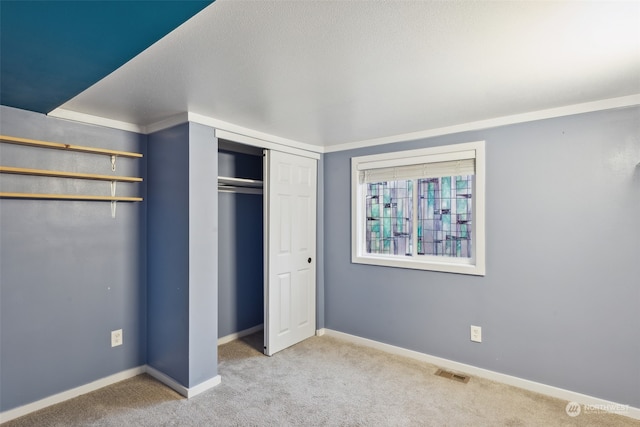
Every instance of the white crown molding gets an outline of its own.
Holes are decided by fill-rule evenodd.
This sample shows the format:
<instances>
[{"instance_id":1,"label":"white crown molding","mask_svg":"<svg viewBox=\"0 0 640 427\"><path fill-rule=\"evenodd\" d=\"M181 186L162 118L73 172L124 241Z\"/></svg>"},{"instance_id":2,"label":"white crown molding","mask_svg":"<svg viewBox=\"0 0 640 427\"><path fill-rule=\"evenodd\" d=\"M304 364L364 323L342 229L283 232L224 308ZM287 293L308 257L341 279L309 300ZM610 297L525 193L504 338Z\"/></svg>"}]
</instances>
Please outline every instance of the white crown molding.
<instances>
[{"instance_id":1,"label":"white crown molding","mask_svg":"<svg viewBox=\"0 0 640 427\"><path fill-rule=\"evenodd\" d=\"M69 120L106 127L143 134L146 133L146 127L135 124L111 119L73 111L59 108L57 108L46 115L53 117Z\"/></svg>"},{"instance_id":2,"label":"white crown molding","mask_svg":"<svg viewBox=\"0 0 640 427\"><path fill-rule=\"evenodd\" d=\"M616 414L631 418L640 420L640 408L620 404L595 397L528 380L454 361L423 353L341 332L329 329L323 327L323 335L340 339L379 350L389 353L406 357L456 371L476 376L560 399L585 405L589 405L599 408L613 408L626 407L626 411L615 411Z\"/></svg>"},{"instance_id":3,"label":"white crown molding","mask_svg":"<svg viewBox=\"0 0 640 427\"><path fill-rule=\"evenodd\" d=\"M190 112L187 119L191 122L197 123L212 127L218 130L221 130L240 135L289 147L311 152L320 153L324 153L324 148L321 146L305 143L254 130L227 122L195 113Z\"/></svg>"},{"instance_id":4,"label":"white crown molding","mask_svg":"<svg viewBox=\"0 0 640 427\"><path fill-rule=\"evenodd\" d=\"M451 134L469 131L474 131L508 125L547 119L591 112L640 105L640 94L633 95L590 102L543 110L520 114L506 116L445 127L385 137L324 146L324 153L336 152L393 143L410 141Z\"/></svg>"},{"instance_id":5,"label":"white crown molding","mask_svg":"<svg viewBox=\"0 0 640 427\"><path fill-rule=\"evenodd\" d=\"M214 118L191 112L185 112L145 126L58 108L49 113L48 116L145 134L149 134L187 122L199 123L220 130L258 140L265 141L282 146L320 154L350 150L375 146L386 144L410 141L463 132L472 131L559 117L592 112L640 105L640 94L614 98L507 116L455 125L384 137L323 146L310 144L273 135L230 123Z\"/></svg>"},{"instance_id":6,"label":"white crown molding","mask_svg":"<svg viewBox=\"0 0 640 427\"><path fill-rule=\"evenodd\" d=\"M267 140L255 138L217 128L215 128L215 134L216 138L259 148L279 151L314 159L320 159L321 154L317 152L305 150L287 145L272 142Z\"/></svg>"},{"instance_id":7,"label":"white crown molding","mask_svg":"<svg viewBox=\"0 0 640 427\"><path fill-rule=\"evenodd\" d=\"M293 148L299 154L309 156L309 153L321 154L325 151L323 147L288 139L257 131L200 114L189 112L180 113L157 122L145 126L101 117L58 108L49 113L48 116L69 120L144 134L149 134L170 128L183 123L192 122L211 127L224 134L234 141L262 147L292 152L288 148ZM311 156L318 159L318 156Z\"/></svg>"},{"instance_id":8,"label":"white crown molding","mask_svg":"<svg viewBox=\"0 0 640 427\"><path fill-rule=\"evenodd\" d=\"M177 125L185 123L189 121L188 117L188 113L184 112L185 113L180 113L160 121L144 126L144 134L151 134L162 130L170 128Z\"/></svg>"}]
</instances>

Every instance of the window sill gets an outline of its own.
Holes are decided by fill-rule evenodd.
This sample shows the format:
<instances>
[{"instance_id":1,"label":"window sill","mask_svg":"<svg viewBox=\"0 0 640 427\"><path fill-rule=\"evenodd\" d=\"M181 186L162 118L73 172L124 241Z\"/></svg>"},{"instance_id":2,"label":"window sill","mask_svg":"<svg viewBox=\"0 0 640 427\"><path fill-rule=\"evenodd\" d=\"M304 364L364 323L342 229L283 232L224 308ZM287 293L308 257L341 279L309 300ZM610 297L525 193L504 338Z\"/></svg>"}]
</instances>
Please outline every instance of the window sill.
<instances>
[{"instance_id":1,"label":"window sill","mask_svg":"<svg viewBox=\"0 0 640 427\"><path fill-rule=\"evenodd\" d=\"M476 264L457 262L438 262L412 259L410 256L405 259L401 257L369 256L356 255L352 257L352 263L357 264L362 264L411 269L452 273L482 276L485 275L484 265L476 262Z\"/></svg>"}]
</instances>

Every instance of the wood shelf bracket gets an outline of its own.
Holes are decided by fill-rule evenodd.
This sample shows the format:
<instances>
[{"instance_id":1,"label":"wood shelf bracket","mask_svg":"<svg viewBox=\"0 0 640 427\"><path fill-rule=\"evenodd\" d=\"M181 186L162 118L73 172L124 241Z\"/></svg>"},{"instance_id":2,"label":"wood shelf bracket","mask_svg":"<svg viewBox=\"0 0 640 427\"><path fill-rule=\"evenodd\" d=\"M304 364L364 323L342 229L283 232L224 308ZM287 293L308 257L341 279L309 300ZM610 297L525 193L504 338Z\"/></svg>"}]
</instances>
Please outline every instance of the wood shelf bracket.
<instances>
[{"instance_id":1,"label":"wood shelf bracket","mask_svg":"<svg viewBox=\"0 0 640 427\"><path fill-rule=\"evenodd\" d=\"M112 199L111 204L111 215L115 220L116 215L117 201ZM115 198L116 192L116 185L117 181L111 181L111 196ZM112 156L112 164L115 171L115 156Z\"/></svg>"}]
</instances>

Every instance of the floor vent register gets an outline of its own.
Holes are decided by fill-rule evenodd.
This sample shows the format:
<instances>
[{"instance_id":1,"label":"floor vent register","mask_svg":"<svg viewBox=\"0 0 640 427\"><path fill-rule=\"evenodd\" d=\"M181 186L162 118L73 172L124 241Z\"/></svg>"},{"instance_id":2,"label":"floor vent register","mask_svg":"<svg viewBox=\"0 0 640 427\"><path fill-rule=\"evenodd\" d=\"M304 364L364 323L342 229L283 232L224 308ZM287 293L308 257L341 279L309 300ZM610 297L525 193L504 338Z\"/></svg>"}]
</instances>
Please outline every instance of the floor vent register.
<instances>
[{"instance_id":1,"label":"floor vent register","mask_svg":"<svg viewBox=\"0 0 640 427\"><path fill-rule=\"evenodd\" d=\"M470 379L470 376L459 374L441 369L438 369L435 374L436 375L445 378L453 380L464 383L468 383Z\"/></svg>"}]
</instances>

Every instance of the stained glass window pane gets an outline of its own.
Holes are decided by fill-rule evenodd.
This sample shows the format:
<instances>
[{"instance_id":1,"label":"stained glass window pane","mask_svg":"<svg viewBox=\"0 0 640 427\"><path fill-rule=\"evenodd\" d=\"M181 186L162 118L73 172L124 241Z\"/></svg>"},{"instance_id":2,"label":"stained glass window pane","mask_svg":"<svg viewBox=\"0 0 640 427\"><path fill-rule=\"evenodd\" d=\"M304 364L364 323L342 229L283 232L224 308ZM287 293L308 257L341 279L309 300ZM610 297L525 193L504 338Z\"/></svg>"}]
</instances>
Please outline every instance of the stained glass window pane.
<instances>
[{"instance_id":1,"label":"stained glass window pane","mask_svg":"<svg viewBox=\"0 0 640 427\"><path fill-rule=\"evenodd\" d=\"M412 202L413 184L411 180L366 183L366 213L367 217L366 234L366 249L368 253L377 254L412 255L412 227L413 221L412 212L413 206Z\"/></svg>"},{"instance_id":2,"label":"stained glass window pane","mask_svg":"<svg viewBox=\"0 0 640 427\"><path fill-rule=\"evenodd\" d=\"M418 190L418 254L453 257L472 258L472 199L473 175L421 179L417 180Z\"/></svg>"}]
</instances>

